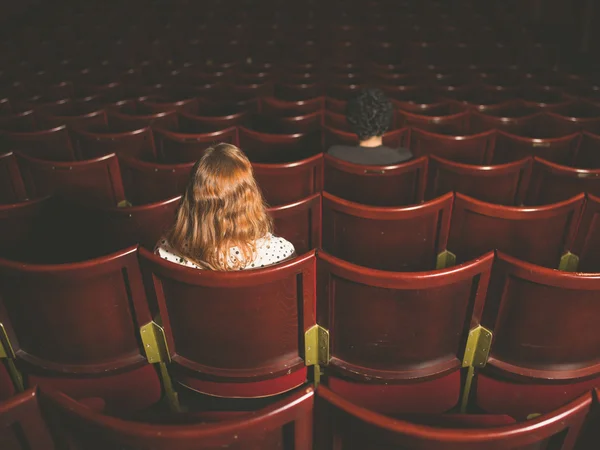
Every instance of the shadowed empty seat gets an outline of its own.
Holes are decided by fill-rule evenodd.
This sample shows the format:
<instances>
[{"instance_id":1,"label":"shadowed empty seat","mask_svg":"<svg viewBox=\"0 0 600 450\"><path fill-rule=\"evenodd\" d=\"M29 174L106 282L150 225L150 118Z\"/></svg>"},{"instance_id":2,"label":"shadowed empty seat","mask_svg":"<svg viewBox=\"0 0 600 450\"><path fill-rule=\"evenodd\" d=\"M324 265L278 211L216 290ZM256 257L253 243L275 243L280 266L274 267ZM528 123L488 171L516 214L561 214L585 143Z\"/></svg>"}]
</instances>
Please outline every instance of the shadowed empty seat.
<instances>
[{"instance_id":1,"label":"shadowed empty seat","mask_svg":"<svg viewBox=\"0 0 600 450\"><path fill-rule=\"evenodd\" d=\"M56 195L67 200L85 204L92 204L104 206L115 206L125 199L119 164L115 154L111 154L97 158L83 161L62 162L41 160L17 153L17 157L26 189L30 198L35 198L47 195Z\"/></svg>"},{"instance_id":2,"label":"shadowed empty seat","mask_svg":"<svg viewBox=\"0 0 600 450\"><path fill-rule=\"evenodd\" d=\"M310 387L291 394L264 408L243 414L222 422L210 423L202 419L202 414L198 414L196 419L193 412L182 417L182 423L178 425L176 416L170 425L144 423L128 421L100 414L58 392L44 391L40 393L48 414L56 418L61 425L61 429L57 433L62 436L68 436L70 441L78 444L78 448L94 449L107 448L127 448L131 450L145 450L149 448L156 450L211 450L219 448L254 450L313 450L313 435L312 431L314 400L314 393ZM43 449L34 446L32 450Z\"/></svg>"},{"instance_id":3,"label":"shadowed empty seat","mask_svg":"<svg viewBox=\"0 0 600 450\"><path fill-rule=\"evenodd\" d=\"M313 249L321 247L321 195L317 193L298 201L288 204L269 208L268 212L273 219L274 223L274 231L275 235L283 237L294 245L296 254L301 255Z\"/></svg>"},{"instance_id":4,"label":"shadowed empty seat","mask_svg":"<svg viewBox=\"0 0 600 450\"><path fill-rule=\"evenodd\" d=\"M58 127L46 130L25 132L5 132L2 137L8 147L12 150L18 150L25 154L41 159L55 161L71 161L75 159L75 155L69 134L65 125Z\"/></svg>"},{"instance_id":5,"label":"shadowed empty seat","mask_svg":"<svg viewBox=\"0 0 600 450\"><path fill-rule=\"evenodd\" d=\"M0 403L0 442L3 450L52 450L56 448L52 435L46 421L42 415L38 401L38 395L34 389L30 389Z\"/></svg>"},{"instance_id":6,"label":"shadowed empty seat","mask_svg":"<svg viewBox=\"0 0 600 450\"><path fill-rule=\"evenodd\" d=\"M36 124L35 115L33 110L29 110L24 112L4 115L0 115L0 130L18 132L31 132L36 130Z\"/></svg>"},{"instance_id":7,"label":"shadowed empty seat","mask_svg":"<svg viewBox=\"0 0 600 450\"><path fill-rule=\"evenodd\" d=\"M159 160L165 163L178 164L183 163L194 162L201 158L207 148L217 143L230 143L234 145L238 145L238 135L236 127L232 127L219 131L201 134L185 133L177 132L159 128L154 128L154 133Z\"/></svg>"},{"instance_id":8,"label":"shadowed empty seat","mask_svg":"<svg viewBox=\"0 0 600 450\"><path fill-rule=\"evenodd\" d=\"M520 423L499 425L492 422L492 426L460 426L461 419L453 420L450 414L444 427L444 417L437 419L438 426L421 425L378 414L368 409L356 405L325 388L320 388L317 396L316 403L319 414L316 423L321 423L322 435L317 434L316 450L354 450L370 448L385 449L454 450L518 450L544 448L550 448L558 450L573 450L592 404L591 394L587 393L571 402L547 414Z\"/></svg>"},{"instance_id":9,"label":"shadowed empty seat","mask_svg":"<svg viewBox=\"0 0 600 450\"><path fill-rule=\"evenodd\" d=\"M475 401L484 411L507 414L523 419L532 413L546 413L600 385L600 366L597 355L600 348L600 332L595 319L600 312L600 304L597 300L600 287L600 276L596 274L571 273L544 268L498 253L482 317L482 325L494 334L486 365L477 376Z\"/></svg>"},{"instance_id":10,"label":"shadowed empty seat","mask_svg":"<svg viewBox=\"0 0 600 450\"><path fill-rule=\"evenodd\" d=\"M540 158L534 158L533 169L531 180L527 193L526 202L527 205L540 205L553 203L566 200L576 195L584 192L596 195L600 195L600 169L591 170L583 169L577 169L553 163Z\"/></svg>"},{"instance_id":11,"label":"shadowed empty seat","mask_svg":"<svg viewBox=\"0 0 600 450\"><path fill-rule=\"evenodd\" d=\"M134 205L143 205L160 201L174 197L183 194L187 185L194 162L178 164L163 164L141 161L131 158L122 158L120 164L124 187L127 200Z\"/></svg>"},{"instance_id":12,"label":"shadowed empty seat","mask_svg":"<svg viewBox=\"0 0 600 450\"><path fill-rule=\"evenodd\" d=\"M0 154L0 204L7 204L14 203L25 200L27 196L25 188L19 169L17 161L13 153L9 151L9 153Z\"/></svg>"},{"instance_id":13,"label":"shadowed empty seat","mask_svg":"<svg viewBox=\"0 0 600 450\"><path fill-rule=\"evenodd\" d=\"M577 232L571 251L574 254L579 258L576 270L581 272L596 273L600 273L600 253L597 248L600 248L600 197L588 194Z\"/></svg>"},{"instance_id":14,"label":"shadowed empty seat","mask_svg":"<svg viewBox=\"0 0 600 450\"><path fill-rule=\"evenodd\" d=\"M107 125L107 116L104 110L93 103L88 104L84 102L77 103L69 101L49 106L37 108L36 113L40 126L49 128L64 125L71 127L77 126L79 128L98 127Z\"/></svg>"},{"instance_id":15,"label":"shadowed empty seat","mask_svg":"<svg viewBox=\"0 0 600 450\"><path fill-rule=\"evenodd\" d=\"M218 111L212 113L220 115L197 115L181 112L179 114L179 126L177 130L181 133L198 134L202 134L225 130L237 126L247 125L250 119L250 114L248 111L230 110L226 110L222 112ZM205 111L198 114L207 114Z\"/></svg>"},{"instance_id":16,"label":"shadowed empty seat","mask_svg":"<svg viewBox=\"0 0 600 450\"><path fill-rule=\"evenodd\" d=\"M330 358L326 367L327 383L330 388L346 398L381 412L396 413L442 413L457 405L461 389L462 352L472 320L473 309L481 308L485 298L494 256L492 252L474 261L442 270L405 273L387 272L364 268L320 252L318 258L318 323L329 332L330 346L329 350ZM444 337L437 333L442 329Z\"/></svg>"},{"instance_id":17,"label":"shadowed empty seat","mask_svg":"<svg viewBox=\"0 0 600 450\"><path fill-rule=\"evenodd\" d=\"M156 151L152 132L150 128L146 127L124 131L105 127L96 128L87 130L77 129L73 130L74 139L79 156L84 159L96 157L112 153L115 153L120 156L128 156L144 160L152 161L156 159Z\"/></svg>"},{"instance_id":18,"label":"shadowed empty seat","mask_svg":"<svg viewBox=\"0 0 600 450\"><path fill-rule=\"evenodd\" d=\"M411 113L406 111L398 111L398 124L404 127L408 126L435 133L454 135L463 135L467 134L469 126L469 112L460 112L448 115L429 116L427 115Z\"/></svg>"},{"instance_id":19,"label":"shadowed empty seat","mask_svg":"<svg viewBox=\"0 0 600 450\"><path fill-rule=\"evenodd\" d=\"M178 117L176 111L171 111L148 114L129 114L118 112L114 110L110 110L108 119L111 126L116 126L134 128L139 128L153 126L159 126L162 128L175 130L178 126Z\"/></svg>"},{"instance_id":20,"label":"shadowed empty seat","mask_svg":"<svg viewBox=\"0 0 600 450\"><path fill-rule=\"evenodd\" d=\"M399 206L417 204L423 202L426 180L428 159L424 157L407 162L394 165L380 166L361 165L348 162L330 156L325 154L325 165L324 188L328 193L343 199L366 205L379 206Z\"/></svg>"},{"instance_id":21,"label":"shadowed empty seat","mask_svg":"<svg viewBox=\"0 0 600 450\"><path fill-rule=\"evenodd\" d=\"M573 162L573 166L576 167L588 169L600 169L600 135L592 134L593 133L583 132L581 136L581 140L577 154Z\"/></svg>"},{"instance_id":22,"label":"shadowed empty seat","mask_svg":"<svg viewBox=\"0 0 600 450\"><path fill-rule=\"evenodd\" d=\"M470 118L471 131L476 133L495 129L523 136L532 135L539 125L541 114L537 113L527 115L511 116L506 116L500 111L495 113L496 115L491 115L491 111L486 113L473 111Z\"/></svg>"},{"instance_id":23,"label":"shadowed empty seat","mask_svg":"<svg viewBox=\"0 0 600 450\"><path fill-rule=\"evenodd\" d=\"M490 162L494 150L496 135L495 131L490 131L475 135L459 136L450 136L428 132L418 129L411 129L410 136L410 148L415 156L420 156L435 155L453 161L468 164L477 164L482 165Z\"/></svg>"},{"instance_id":24,"label":"shadowed empty seat","mask_svg":"<svg viewBox=\"0 0 600 450\"><path fill-rule=\"evenodd\" d=\"M198 270L169 262L141 248L139 252L143 269L148 276L147 288L152 302L158 305L163 324L171 362L169 370L173 379L182 385L202 393L225 397L265 397L285 392L306 382L307 371L304 359L304 333L315 325L314 306L315 256L313 252L292 260L261 269L229 272Z\"/></svg>"},{"instance_id":25,"label":"shadowed empty seat","mask_svg":"<svg viewBox=\"0 0 600 450\"><path fill-rule=\"evenodd\" d=\"M530 156L536 156L560 164L568 165L574 158L581 139L581 134L577 133L562 137L541 139L525 137L510 134L499 131L496 137L496 143L492 161L493 164L500 164L515 161Z\"/></svg>"},{"instance_id":26,"label":"shadowed empty seat","mask_svg":"<svg viewBox=\"0 0 600 450\"><path fill-rule=\"evenodd\" d=\"M324 97L318 97L313 99L298 101L285 101L270 97L264 97L260 99L261 113L267 115L283 117L290 117L308 114L319 111L324 109Z\"/></svg>"},{"instance_id":27,"label":"shadowed empty seat","mask_svg":"<svg viewBox=\"0 0 600 450\"><path fill-rule=\"evenodd\" d=\"M320 154L300 161L290 163L270 164L256 163L252 164L255 177L267 203L272 206L295 202L322 191L323 177L323 158Z\"/></svg>"},{"instance_id":28,"label":"shadowed empty seat","mask_svg":"<svg viewBox=\"0 0 600 450\"><path fill-rule=\"evenodd\" d=\"M426 199L432 199L448 192L458 192L486 202L507 205L522 205L526 190L528 186L531 169L531 159L527 158L517 162L494 166L477 166L450 161L430 155L429 162Z\"/></svg>"},{"instance_id":29,"label":"shadowed empty seat","mask_svg":"<svg viewBox=\"0 0 600 450\"><path fill-rule=\"evenodd\" d=\"M74 397L102 397L106 402L108 411L126 412L150 406L160 399L161 389L156 370L147 363L139 335L139 327L151 321L138 263L136 248L133 247L105 257L72 264L41 265L25 264L0 259L0 321L4 324L19 367L27 376L29 384L58 389Z\"/></svg>"},{"instance_id":30,"label":"shadowed empty seat","mask_svg":"<svg viewBox=\"0 0 600 450\"><path fill-rule=\"evenodd\" d=\"M348 123L344 114L340 114L329 111L325 111L323 118L323 125L327 127L332 129L354 134L351 127Z\"/></svg>"},{"instance_id":31,"label":"shadowed empty seat","mask_svg":"<svg viewBox=\"0 0 600 450\"><path fill-rule=\"evenodd\" d=\"M290 134L270 134L254 131L241 127L238 129L239 135L239 143L240 147L252 162L263 163L279 163L296 161L301 160L321 152L321 132Z\"/></svg>"},{"instance_id":32,"label":"shadowed empty seat","mask_svg":"<svg viewBox=\"0 0 600 450\"><path fill-rule=\"evenodd\" d=\"M471 260L491 250L496 249L526 261L550 268L557 268L562 256L570 247L574 238L584 201L584 195L582 194L563 202L545 206L531 207L517 207L497 205L476 200L461 194L457 194L452 211L452 219L448 241L448 250L454 254L460 262Z\"/></svg>"},{"instance_id":33,"label":"shadowed empty seat","mask_svg":"<svg viewBox=\"0 0 600 450\"><path fill-rule=\"evenodd\" d=\"M453 194L449 193L439 198L420 205L400 207L373 207L347 201L333 196L325 192L323 196L323 249L334 256L359 265L383 270L406 271L432 270L436 267L438 255L446 250L446 243L450 220L450 212L453 201Z\"/></svg>"}]
</instances>

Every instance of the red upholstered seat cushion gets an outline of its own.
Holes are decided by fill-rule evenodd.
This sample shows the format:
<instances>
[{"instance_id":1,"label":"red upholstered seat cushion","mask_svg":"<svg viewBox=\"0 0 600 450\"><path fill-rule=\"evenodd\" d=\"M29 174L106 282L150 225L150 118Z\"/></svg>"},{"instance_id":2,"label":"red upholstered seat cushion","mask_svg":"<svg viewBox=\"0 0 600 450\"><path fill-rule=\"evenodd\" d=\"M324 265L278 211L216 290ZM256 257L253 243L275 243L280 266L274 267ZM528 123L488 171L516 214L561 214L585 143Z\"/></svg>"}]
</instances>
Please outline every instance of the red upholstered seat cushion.
<instances>
[{"instance_id":1,"label":"red upholstered seat cushion","mask_svg":"<svg viewBox=\"0 0 600 450\"><path fill-rule=\"evenodd\" d=\"M162 391L158 375L154 367L148 364L138 369L120 374L93 378L47 377L36 375L28 375L28 382L30 386L37 385L42 388L54 389L62 392L77 400L95 397L102 399L105 403L105 412L111 413L125 414L141 410L154 404L160 400Z\"/></svg>"},{"instance_id":2,"label":"red upholstered seat cushion","mask_svg":"<svg viewBox=\"0 0 600 450\"><path fill-rule=\"evenodd\" d=\"M532 384L518 383L513 380L501 380L481 373L477 375L476 390L476 403L480 408L489 413L510 415L518 420L525 420L528 415L536 413L541 414L552 411L596 387L600 387L600 377L574 383Z\"/></svg>"},{"instance_id":3,"label":"red upholstered seat cushion","mask_svg":"<svg viewBox=\"0 0 600 450\"><path fill-rule=\"evenodd\" d=\"M460 371L456 371L446 376L422 382L389 385L377 384L366 384L333 377L328 377L327 384L332 391L357 404L384 414L405 414L416 413L439 414L447 411L455 406L459 400L461 385Z\"/></svg>"},{"instance_id":4,"label":"red upholstered seat cushion","mask_svg":"<svg viewBox=\"0 0 600 450\"><path fill-rule=\"evenodd\" d=\"M304 367L299 370L278 378L250 383L225 383L200 380L184 373L174 373L172 378L183 386L201 393L218 397L241 398L251 398L272 396L283 393L300 386L307 381L307 368Z\"/></svg>"},{"instance_id":5,"label":"red upholstered seat cushion","mask_svg":"<svg viewBox=\"0 0 600 450\"><path fill-rule=\"evenodd\" d=\"M7 399L15 394L14 386L7 370L1 361L0 363L0 400L4 400Z\"/></svg>"}]
</instances>

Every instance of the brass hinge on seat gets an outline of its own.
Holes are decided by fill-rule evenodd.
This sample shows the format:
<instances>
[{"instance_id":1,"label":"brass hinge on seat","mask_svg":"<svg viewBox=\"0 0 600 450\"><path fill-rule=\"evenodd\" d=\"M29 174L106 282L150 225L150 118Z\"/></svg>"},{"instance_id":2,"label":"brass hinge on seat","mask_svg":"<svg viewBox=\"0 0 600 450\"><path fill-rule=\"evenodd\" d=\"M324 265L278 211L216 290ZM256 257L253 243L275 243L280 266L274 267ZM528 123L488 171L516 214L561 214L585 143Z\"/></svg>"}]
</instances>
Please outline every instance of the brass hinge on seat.
<instances>
[{"instance_id":1,"label":"brass hinge on seat","mask_svg":"<svg viewBox=\"0 0 600 450\"><path fill-rule=\"evenodd\" d=\"M579 257L571 252L566 252L561 258L559 266L559 270L570 272L576 272L578 268L579 262Z\"/></svg>"},{"instance_id":2,"label":"brass hinge on seat","mask_svg":"<svg viewBox=\"0 0 600 450\"><path fill-rule=\"evenodd\" d=\"M451 251L445 250L439 254L438 253L436 264L436 269L438 270L450 267L456 265L456 257Z\"/></svg>"},{"instance_id":3,"label":"brass hinge on seat","mask_svg":"<svg viewBox=\"0 0 600 450\"><path fill-rule=\"evenodd\" d=\"M304 357L306 366L314 366L314 375L315 385L318 385L320 381L320 365L328 365L330 359L329 344L329 331L326 329L318 325L314 325L306 331L304 337L304 343L305 347L304 352Z\"/></svg>"},{"instance_id":4,"label":"brass hinge on seat","mask_svg":"<svg viewBox=\"0 0 600 450\"><path fill-rule=\"evenodd\" d=\"M0 359L5 360L6 366L10 377L16 390L19 392L24 392L24 386L23 377L16 367L14 360L16 356L5 329L4 325L0 321Z\"/></svg>"},{"instance_id":5,"label":"brass hinge on seat","mask_svg":"<svg viewBox=\"0 0 600 450\"><path fill-rule=\"evenodd\" d=\"M475 328L470 330L463 358L462 365L463 368L468 368L467 379L466 377L461 404L461 413L466 412L473 380L476 368L483 368L487 363L493 336L492 332L484 327L480 325Z\"/></svg>"}]
</instances>

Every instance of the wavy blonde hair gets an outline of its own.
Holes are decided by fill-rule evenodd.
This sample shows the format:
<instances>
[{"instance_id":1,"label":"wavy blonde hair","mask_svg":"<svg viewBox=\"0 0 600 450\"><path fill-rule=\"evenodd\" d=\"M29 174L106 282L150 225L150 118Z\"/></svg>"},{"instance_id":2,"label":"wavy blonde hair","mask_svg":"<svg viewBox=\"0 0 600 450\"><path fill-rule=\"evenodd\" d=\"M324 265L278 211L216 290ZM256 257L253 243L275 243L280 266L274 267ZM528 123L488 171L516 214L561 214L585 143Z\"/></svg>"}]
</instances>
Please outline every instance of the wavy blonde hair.
<instances>
[{"instance_id":1,"label":"wavy blonde hair","mask_svg":"<svg viewBox=\"0 0 600 450\"><path fill-rule=\"evenodd\" d=\"M272 221L266 211L266 205L255 180L250 162L240 149L233 145L222 143L207 149L201 159L197 161L192 170L191 176L177 212L175 223L166 236L170 244L178 253L203 268L221 271L240 269L251 263L255 257L256 248L255 241L263 237L272 231ZM230 255L231 247L237 247L240 254Z\"/></svg>"}]
</instances>

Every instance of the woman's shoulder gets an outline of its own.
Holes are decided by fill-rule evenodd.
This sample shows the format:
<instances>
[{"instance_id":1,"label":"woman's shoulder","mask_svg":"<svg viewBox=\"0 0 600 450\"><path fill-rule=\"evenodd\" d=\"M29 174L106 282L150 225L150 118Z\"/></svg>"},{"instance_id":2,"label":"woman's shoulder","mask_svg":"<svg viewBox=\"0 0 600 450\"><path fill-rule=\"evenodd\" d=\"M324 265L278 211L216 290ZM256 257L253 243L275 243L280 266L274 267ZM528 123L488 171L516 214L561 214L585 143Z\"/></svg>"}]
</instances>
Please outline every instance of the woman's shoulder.
<instances>
[{"instance_id":1,"label":"woman's shoulder","mask_svg":"<svg viewBox=\"0 0 600 450\"><path fill-rule=\"evenodd\" d=\"M167 239L161 238L154 248L154 253L167 261L193 268L200 268L200 267L188 260L177 252L169 243Z\"/></svg>"},{"instance_id":2,"label":"woman's shoulder","mask_svg":"<svg viewBox=\"0 0 600 450\"><path fill-rule=\"evenodd\" d=\"M280 262L294 255L295 251L293 244L282 237L275 236L269 233L264 237L260 239L256 242L256 256L255 267L262 267Z\"/></svg>"}]
</instances>

